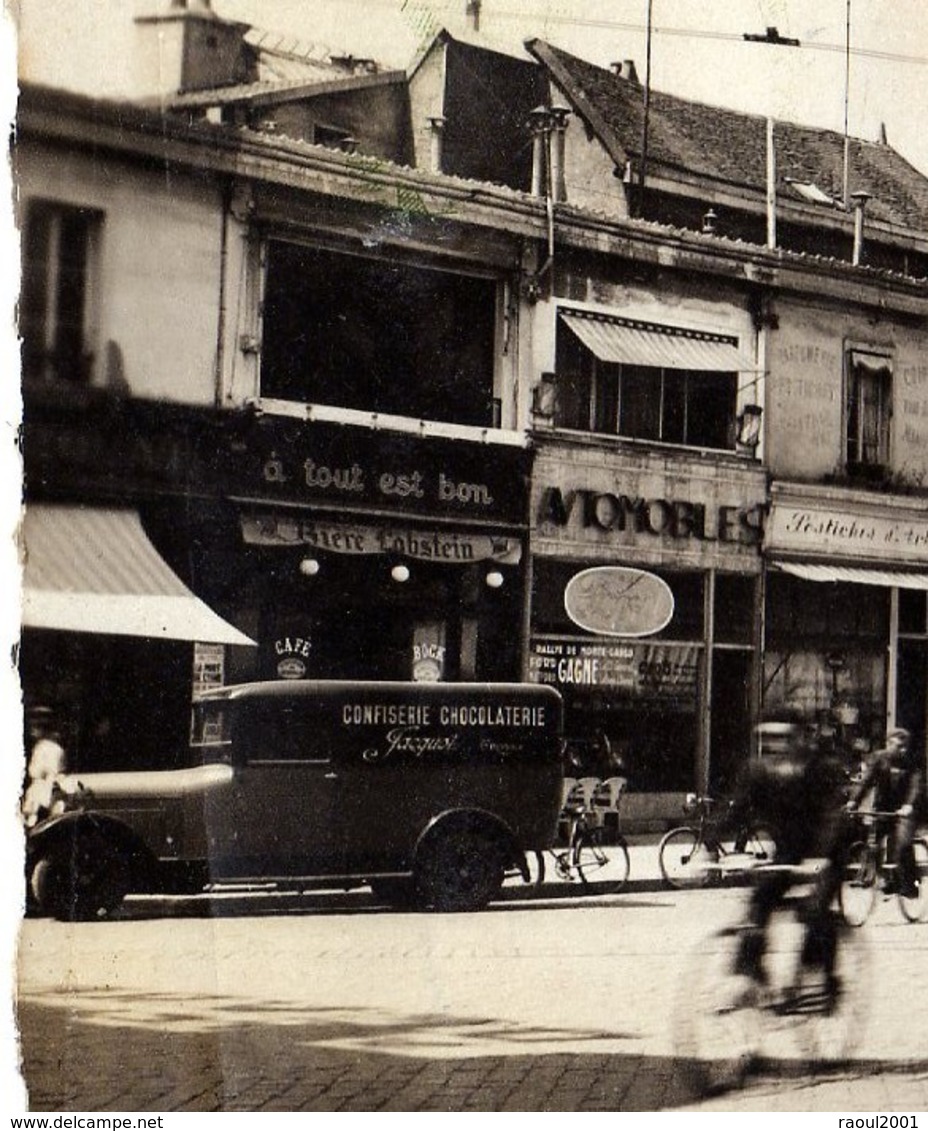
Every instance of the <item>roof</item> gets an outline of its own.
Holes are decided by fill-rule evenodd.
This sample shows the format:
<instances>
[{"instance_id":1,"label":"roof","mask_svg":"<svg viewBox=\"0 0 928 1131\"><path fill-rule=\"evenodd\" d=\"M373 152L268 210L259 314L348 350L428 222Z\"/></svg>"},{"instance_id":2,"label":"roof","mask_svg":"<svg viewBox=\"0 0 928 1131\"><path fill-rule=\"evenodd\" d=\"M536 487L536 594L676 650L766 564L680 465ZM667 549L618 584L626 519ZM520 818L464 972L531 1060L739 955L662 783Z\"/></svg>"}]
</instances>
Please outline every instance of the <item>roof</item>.
<instances>
[{"instance_id":1,"label":"roof","mask_svg":"<svg viewBox=\"0 0 928 1131\"><path fill-rule=\"evenodd\" d=\"M673 179L675 175L765 192L767 118L679 98L652 89L649 96L648 166L653 175ZM536 39L525 46L545 67L571 103L619 165L640 155L643 125L643 86ZM872 194L866 210L871 219L914 230L928 231L928 180L887 144L849 139L850 191L864 190ZM836 132L777 120L774 131L778 184L798 201L830 209L843 196L844 136Z\"/></svg>"},{"instance_id":2,"label":"roof","mask_svg":"<svg viewBox=\"0 0 928 1131\"><path fill-rule=\"evenodd\" d=\"M255 82L218 87L179 94L169 101L174 108L199 108L247 102L266 104L294 100L310 96L398 82L404 79L404 71L385 70L373 59L334 54L324 45L307 43L281 34L252 27L244 34L245 41L256 56L257 76Z\"/></svg>"}]
</instances>

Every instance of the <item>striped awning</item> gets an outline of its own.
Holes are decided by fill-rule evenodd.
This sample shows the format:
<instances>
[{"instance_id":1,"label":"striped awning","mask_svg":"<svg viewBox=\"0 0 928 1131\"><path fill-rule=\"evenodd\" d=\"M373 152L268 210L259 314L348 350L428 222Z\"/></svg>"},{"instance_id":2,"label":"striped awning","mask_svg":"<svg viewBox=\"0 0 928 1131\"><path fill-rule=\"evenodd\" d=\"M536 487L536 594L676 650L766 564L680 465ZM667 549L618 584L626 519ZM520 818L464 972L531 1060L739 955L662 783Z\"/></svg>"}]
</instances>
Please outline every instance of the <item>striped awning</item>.
<instances>
[{"instance_id":1,"label":"striped awning","mask_svg":"<svg viewBox=\"0 0 928 1131\"><path fill-rule=\"evenodd\" d=\"M843 566L809 563L775 561L770 563L774 568L805 580L816 582L839 582L893 588L911 589L928 591L928 574L889 569Z\"/></svg>"},{"instance_id":2,"label":"striped awning","mask_svg":"<svg viewBox=\"0 0 928 1131\"><path fill-rule=\"evenodd\" d=\"M167 564L145 534L137 511L39 503L27 505L21 530L24 550L23 604L23 626L77 632L255 646L253 641L218 615L188 589Z\"/></svg>"},{"instance_id":3,"label":"striped awning","mask_svg":"<svg viewBox=\"0 0 928 1131\"><path fill-rule=\"evenodd\" d=\"M694 330L688 330L632 320L561 310L560 319L600 361L657 368L722 372L754 371L754 361L740 352L737 337Z\"/></svg>"}]
</instances>

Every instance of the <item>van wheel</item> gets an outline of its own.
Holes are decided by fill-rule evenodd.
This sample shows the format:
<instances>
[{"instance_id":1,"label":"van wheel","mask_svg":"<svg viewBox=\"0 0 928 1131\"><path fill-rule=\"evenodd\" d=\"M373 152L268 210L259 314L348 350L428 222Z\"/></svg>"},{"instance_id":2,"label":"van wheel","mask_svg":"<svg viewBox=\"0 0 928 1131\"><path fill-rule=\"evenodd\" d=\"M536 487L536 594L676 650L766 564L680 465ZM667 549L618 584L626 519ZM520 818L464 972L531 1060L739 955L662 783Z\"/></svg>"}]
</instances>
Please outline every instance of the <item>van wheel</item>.
<instances>
[{"instance_id":1,"label":"van wheel","mask_svg":"<svg viewBox=\"0 0 928 1131\"><path fill-rule=\"evenodd\" d=\"M472 911L485 907L500 891L505 873L499 842L485 831L458 827L436 831L421 849L416 871L416 886L421 906L438 911Z\"/></svg>"},{"instance_id":2,"label":"van wheel","mask_svg":"<svg viewBox=\"0 0 928 1131\"><path fill-rule=\"evenodd\" d=\"M54 847L38 861L32 873L31 882L33 893L41 908L57 919L64 921L89 921L107 917L119 906L131 886L128 866L113 844L104 837L96 834L78 833Z\"/></svg>"}]
</instances>

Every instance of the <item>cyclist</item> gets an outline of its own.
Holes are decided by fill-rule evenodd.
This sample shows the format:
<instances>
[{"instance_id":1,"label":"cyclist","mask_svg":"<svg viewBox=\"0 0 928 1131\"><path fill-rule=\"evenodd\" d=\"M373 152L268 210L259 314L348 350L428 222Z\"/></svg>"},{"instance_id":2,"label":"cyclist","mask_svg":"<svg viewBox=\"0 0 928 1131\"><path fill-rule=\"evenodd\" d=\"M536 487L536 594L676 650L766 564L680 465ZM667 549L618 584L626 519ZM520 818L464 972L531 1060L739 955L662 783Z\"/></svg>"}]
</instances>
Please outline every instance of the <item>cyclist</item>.
<instances>
[{"instance_id":1,"label":"cyclist","mask_svg":"<svg viewBox=\"0 0 928 1131\"><path fill-rule=\"evenodd\" d=\"M888 894L898 889L903 896L914 898L918 893L918 881L912 845L915 831L915 808L919 800L922 786L921 773L910 753L911 736L906 729L896 728L888 733L886 747L876 753L849 800L847 808L852 813L865 796L872 791L870 804L874 810L895 813L895 818L878 819L877 834L887 836L886 864L897 865L898 881L887 879L883 888Z\"/></svg>"},{"instance_id":2,"label":"cyclist","mask_svg":"<svg viewBox=\"0 0 928 1131\"><path fill-rule=\"evenodd\" d=\"M808 904L802 955L803 964L824 970L827 994L835 996L840 988L835 973L837 922L831 907L841 876L839 860L846 777L839 760L824 752L799 721L788 717L760 724L761 754L745 767L736 786L730 817L735 822L747 819L768 826L775 836L778 864L795 866L812 859L825 861ZM797 879L795 871L785 868L762 875L753 889L748 910L749 924L742 933L733 972L750 980L744 991L749 995L765 982L764 963L768 925L773 914Z\"/></svg>"}]
</instances>

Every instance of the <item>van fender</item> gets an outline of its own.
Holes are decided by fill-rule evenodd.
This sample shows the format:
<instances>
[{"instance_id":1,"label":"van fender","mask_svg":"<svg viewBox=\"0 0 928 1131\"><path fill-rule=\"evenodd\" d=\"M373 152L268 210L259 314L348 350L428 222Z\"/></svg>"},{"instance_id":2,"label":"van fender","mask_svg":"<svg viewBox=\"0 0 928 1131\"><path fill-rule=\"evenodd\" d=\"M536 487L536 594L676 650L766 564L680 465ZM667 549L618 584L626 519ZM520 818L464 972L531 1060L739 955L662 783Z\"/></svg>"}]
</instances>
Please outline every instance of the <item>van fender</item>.
<instances>
[{"instance_id":1,"label":"van fender","mask_svg":"<svg viewBox=\"0 0 928 1131\"><path fill-rule=\"evenodd\" d=\"M527 868L523 851L511 827L496 814L486 810L470 808L447 810L433 817L418 837L413 852L413 865L423 850L434 837L453 831L481 832L489 835L498 844L503 864L507 867L515 865L525 874Z\"/></svg>"},{"instance_id":2,"label":"van fender","mask_svg":"<svg viewBox=\"0 0 928 1131\"><path fill-rule=\"evenodd\" d=\"M80 836L93 836L105 839L127 862L134 883L147 883L156 865L156 860L150 849L132 829L122 821L109 815L73 811L51 816L38 823L29 833L27 840L27 855L31 865Z\"/></svg>"}]
</instances>

